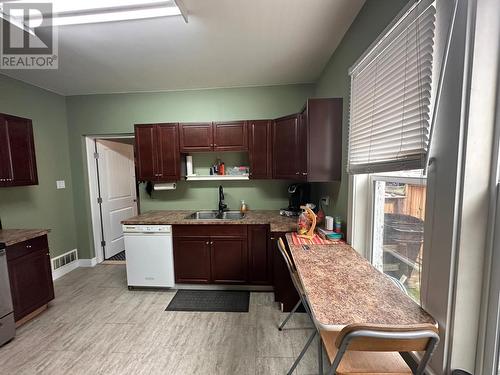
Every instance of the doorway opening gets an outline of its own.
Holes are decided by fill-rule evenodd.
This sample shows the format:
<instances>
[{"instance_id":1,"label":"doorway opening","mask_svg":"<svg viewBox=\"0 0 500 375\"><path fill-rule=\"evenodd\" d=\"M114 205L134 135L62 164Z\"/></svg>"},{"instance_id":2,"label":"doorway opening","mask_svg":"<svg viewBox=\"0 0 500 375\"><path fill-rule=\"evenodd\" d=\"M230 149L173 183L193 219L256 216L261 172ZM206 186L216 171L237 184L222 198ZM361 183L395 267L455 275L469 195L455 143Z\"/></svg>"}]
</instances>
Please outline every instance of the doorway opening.
<instances>
[{"instance_id":1,"label":"doorway opening","mask_svg":"<svg viewBox=\"0 0 500 375\"><path fill-rule=\"evenodd\" d=\"M112 263L121 264L126 261L123 234L121 221L138 214L139 209L138 202L138 188L135 175L134 150L134 134L121 134L112 136L86 136L86 143L92 223L96 263Z\"/></svg>"}]
</instances>

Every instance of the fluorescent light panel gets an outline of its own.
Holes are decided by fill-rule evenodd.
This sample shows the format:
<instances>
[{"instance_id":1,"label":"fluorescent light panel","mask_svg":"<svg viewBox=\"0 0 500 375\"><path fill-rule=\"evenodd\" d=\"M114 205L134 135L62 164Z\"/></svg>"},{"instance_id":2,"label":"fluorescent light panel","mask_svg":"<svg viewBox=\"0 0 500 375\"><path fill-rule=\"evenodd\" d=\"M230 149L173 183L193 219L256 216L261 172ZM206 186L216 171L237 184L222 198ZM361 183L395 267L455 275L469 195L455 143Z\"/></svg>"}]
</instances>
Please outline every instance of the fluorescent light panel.
<instances>
[{"instance_id":1,"label":"fluorescent light panel","mask_svg":"<svg viewBox=\"0 0 500 375\"><path fill-rule=\"evenodd\" d=\"M181 15L181 12L173 0L72 0L53 0L53 13L52 24L56 26L111 22L162 17ZM23 3L44 2L42 1L24 0L18 2ZM23 20L18 21L23 22Z\"/></svg>"},{"instance_id":2,"label":"fluorescent light panel","mask_svg":"<svg viewBox=\"0 0 500 375\"><path fill-rule=\"evenodd\" d=\"M177 7L164 7L162 8L152 8L122 11L100 13L77 15L56 16L53 20L53 25L59 26L95 23L112 22L119 21L143 19L178 15L182 14Z\"/></svg>"}]
</instances>

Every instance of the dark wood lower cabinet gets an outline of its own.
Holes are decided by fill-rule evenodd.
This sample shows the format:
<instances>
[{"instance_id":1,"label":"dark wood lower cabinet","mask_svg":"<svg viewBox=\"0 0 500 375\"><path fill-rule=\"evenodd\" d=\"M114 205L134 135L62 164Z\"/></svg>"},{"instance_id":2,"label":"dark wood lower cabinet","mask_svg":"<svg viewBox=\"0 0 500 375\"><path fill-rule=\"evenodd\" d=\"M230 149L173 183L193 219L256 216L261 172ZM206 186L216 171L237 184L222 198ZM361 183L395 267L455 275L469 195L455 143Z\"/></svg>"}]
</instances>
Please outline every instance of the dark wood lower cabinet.
<instances>
[{"instance_id":1,"label":"dark wood lower cabinet","mask_svg":"<svg viewBox=\"0 0 500 375\"><path fill-rule=\"evenodd\" d=\"M212 282L217 283L237 284L246 283L248 279L247 238L233 238L211 237L211 266Z\"/></svg>"},{"instance_id":2,"label":"dark wood lower cabinet","mask_svg":"<svg viewBox=\"0 0 500 375\"><path fill-rule=\"evenodd\" d=\"M269 245L269 225L248 225L248 244L249 252L248 250L249 266L249 281L251 284L272 285L272 249Z\"/></svg>"},{"instance_id":3,"label":"dark wood lower cabinet","mask_svg":"<svg viewBox=\"0 0 500 375\"><path fill-rule=\"evenodd\" d=\"M275 297L275 301L282 303L282 310L288 313L292 309L300 298L292 282L289 271L278 247L278 239L282 237L286 245L285 237L285 233L279 232L272 232L270 239L270 244L273 254L273 282Z\"/></svg>"},{"instance_id":4,"label":"dark wood lower cabinet","mask_svg":"<svg viewBox=\"0 0 500 375\"><path fill-rule=\"evenodd\" d=\"M272 260L268 245L269 225L239 225L178 225L173 227L174 245L174 263L175 279L177 283L204 283L272 285Z\"/></svg>"},{"instance_id":5,"label":"dark wood lower cabinet","mask_svg":"<svg viewBox=\"0 0 500 375\"><path fill-rule=\"evenodd\" d=\"M16 322L46 304L54 298L54 291L51 270L49 250L46 236L42 236L31 240L26 241L7 247L6 251L11 291L14 309L14 315Z\"/></svg>"},{"instance_id":6,"label":"dark wood lower cabinet","mask_svg":"<svg viewBox=\"0 0 500 375\"><path fill-rule=\"evenodd\" d=\"M208 283L211 281L210 262L210 252L209 237L174 237L173 247L174 251L174 259L175 281L178 283Z\"/></svg>"}]
</instances>

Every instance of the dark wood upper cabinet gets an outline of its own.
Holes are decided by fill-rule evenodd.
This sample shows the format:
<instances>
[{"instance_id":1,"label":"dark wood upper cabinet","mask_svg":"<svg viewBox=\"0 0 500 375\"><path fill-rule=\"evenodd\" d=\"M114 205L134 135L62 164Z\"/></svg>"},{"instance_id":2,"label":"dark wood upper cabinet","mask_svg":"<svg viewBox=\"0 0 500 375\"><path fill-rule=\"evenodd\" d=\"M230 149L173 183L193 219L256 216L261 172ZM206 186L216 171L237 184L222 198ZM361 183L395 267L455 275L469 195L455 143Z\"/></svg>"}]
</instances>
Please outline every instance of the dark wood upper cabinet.
<instances>
[{"instance_id":1,"label":"dark wood upper cabinet","mask_svg":"<svg viewBox=\"0 0 500 375\"><path fill-rule=\"evenodd\" d=\"M180 161L178 127L178 123L169 123L167 124L149 124L145 125L139 124L135 126L136 169L137 180L142 181L174 181L180 179Z\"/></svg>"},{"instance_id":2,"label":"dark wood upper cabinet","mask_svg":"<svg viewBox=\"0 0 500 375\"><path fill-rule=\"evenodd\" d=\"M47 238L46 236L41 236L23 242L8 246L6 250L10 284L13 303L15 320L18 321L29 314L46 304L54 298L54 292Z\"/></svg>"},{"instance_id":3,"label":"dark wood upper cabinet","mask_svg":"<svg viewBox=\"0 0 500 375\"><path fill-rule=\"evenodd\" d=\"M304 146L307 150L306 169L304 170L307 174L307 181L316 182L336 181L341 179L342 171L342 111L343 103L342 98L320 98L316 99L309 99L303 112L305 131L308 135L303 139L308 143Z\"/></svg>"},{"instance_id":4,"label":"dark wood upper cabinet","mask_svg":"<svg viewBox=\"0 0 500 375\"><path fill-rule=\"evenodd\" d=\"M272 178L272 121L267 120L248 121L248 146L250 166L250 178L255 179L268 179Z\"/></svg>"},{"instance_id":5,"label":"dark wood upper cabinet","mask_svg":"<svg viewBox=\"0 0 500 375\"><path fill-rule=\"evenodd\" d=\"M315 182L339 181L342 174L342 98L319 98L308 100L302 112L272 120L239 121L225 122L167 124L135 125L137 178L140 181L168 181L179 180L181 176L181 153L223 151L249 151L250 179L280 179ZM3 122L0 134L0 144L9 138L7 122ZM22 167L28 165L28 159L20 155L16 158L18 167L14 168L25 171ZM3 161L0 167L0 176L12 176L11 170L5 168ZM22 143L23 135L12 133L18 144ZM9 155L0 149L0 161L8 159ZM18 179L29 178L19 174ZM28 148L26 141L23 148ZM21 125L16 129L24 129Z\"/></svg>"},{"instance_id":6,"label":"dark wood upper cabinet","mask_svg":"<svg viewBox=\"0 0 500 375\"><path fill-rule=\"evenodd\" d=\"M196 123L188 123L180 124L180 152L184 153L195 152L226 151L244 151L248 150L247 129L247 125L245 121L234 121L232 122Z\"/></svg>"},{"instance_id":7,"label":"dark wood upper cabinet","mask_svg":"<svg viewBox=\"0 0 500 375\"><path fill-rule=\"evenodd\" d=\"M342 139L342 98L326 98L324 99L309 99L303 111L296 115L288 116L277 119L273 122L273 177L277 179L287 179L314 182L321 182L341 180Z\"/></svg>"},{"instance_id":8,"label":"dark wood upper cabinet","mask_svg":"<svg viewBox=\"0 0 500 375\"><path fill-rule=\"evenodd\" d=\"M182 122L179 126L180 152L184 153L195 152L212 151L214 142L213 137L212 123L188 123L182 124Z\"/></svg>"},{"instance_id":9,"label":"dark wood upper cabinet","mask_svg":"<svg viewBox=\"0 0 500 375\"><path fill-rule=\"evenodd\" d=\"M12 177L10 160L9 141L7 129L7 125L4 119L3 115L0 114L0 186L3 186L6 181Z\"/></svg>"},{"instance_id":10,"label":"dark wood upper cabinet","mask_svg":"<svg viewBox=\"0 0 500 375\"><path fill-rule=\"evenodd\" d=\"M300 168L302 163L299 159L307 157L301 154L300 128L300 115L291 115L274 120L272 127L273 127L273 178L280 179L303 179Z\"/></svg>"},{"instance_id":11,"label":"dark wood upper cabinet","mask_svg":"<svg viewBox=\"0 0 500 375\"><path fill-rule=\"evenodd\" d=\"M215 151L244 151L248 150L247 129L247 125L246 121L236 121L234 122L217 122L213 123L214 144L213 146Z\"/></svg>"},{"instance_id":12,"label":"dark wood upper cabinet","mask_svg":"<svg viewBox=\"0 0 500 375\"><path fill-rule=\"evenodd\" d=\"M155 136L156 132L156 125L135 125L135 142L136 170L137 180L142 181L151 181L156 180L157 169L156 164L156 140Z\"/></svg>"},{"instance_id":13,"label":"dark wood upper cabinet","mask_svg":"<svg viewBox=\"0 0 500 375\"><path fill-rule=\"evenodd\" d=\"M180 179L180 154L179 149L178 126L177 124L159 124L157 129L158 141L158 172L162 180L176 180Z\"/></svg>"},{"instance_id":14,"label":"dark wood upper cabinet","mask_svg":"<svg viewBox=\"0 0 500 375\"><path fill-rule=\"evenodd\" d=\"M19 186L36 185L38 182L34 144L32 120L5 114L0 114L0 186Z\"/></svg>"}]
</instances>

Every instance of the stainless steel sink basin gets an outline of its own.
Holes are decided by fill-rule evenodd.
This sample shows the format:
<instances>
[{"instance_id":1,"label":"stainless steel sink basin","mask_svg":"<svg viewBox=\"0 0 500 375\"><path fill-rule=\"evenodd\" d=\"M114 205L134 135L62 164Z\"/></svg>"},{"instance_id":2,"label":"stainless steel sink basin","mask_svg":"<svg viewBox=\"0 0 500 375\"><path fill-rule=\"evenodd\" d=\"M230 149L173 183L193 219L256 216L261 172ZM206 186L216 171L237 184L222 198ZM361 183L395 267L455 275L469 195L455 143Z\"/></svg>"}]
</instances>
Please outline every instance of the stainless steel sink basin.
<instances>
[{"instance_id":1,"label":"stainless steel sink basin","mask_svg":"<svg viewBox=\"0 0 500 375\"><path fill-rule=\"evenodd\" d=\"M197 220L239 220L244 218L245 214L238 211L224 211L220 216L219 212L214 210L215 211L197 211L187 217L186 219Z\"/></svg>"},{"instance_id":2,"label":"stainless steel sink basin","mask_svg":"<svg viewBox=\"0 0 500 375\"><path fill-rule=\"evenodd\" d=\"M222 219L227 220L239 220L244 218L245 216L245 214L239 211L225 211L224 213L223 211Z\"/></svg>"}]
</instances>

